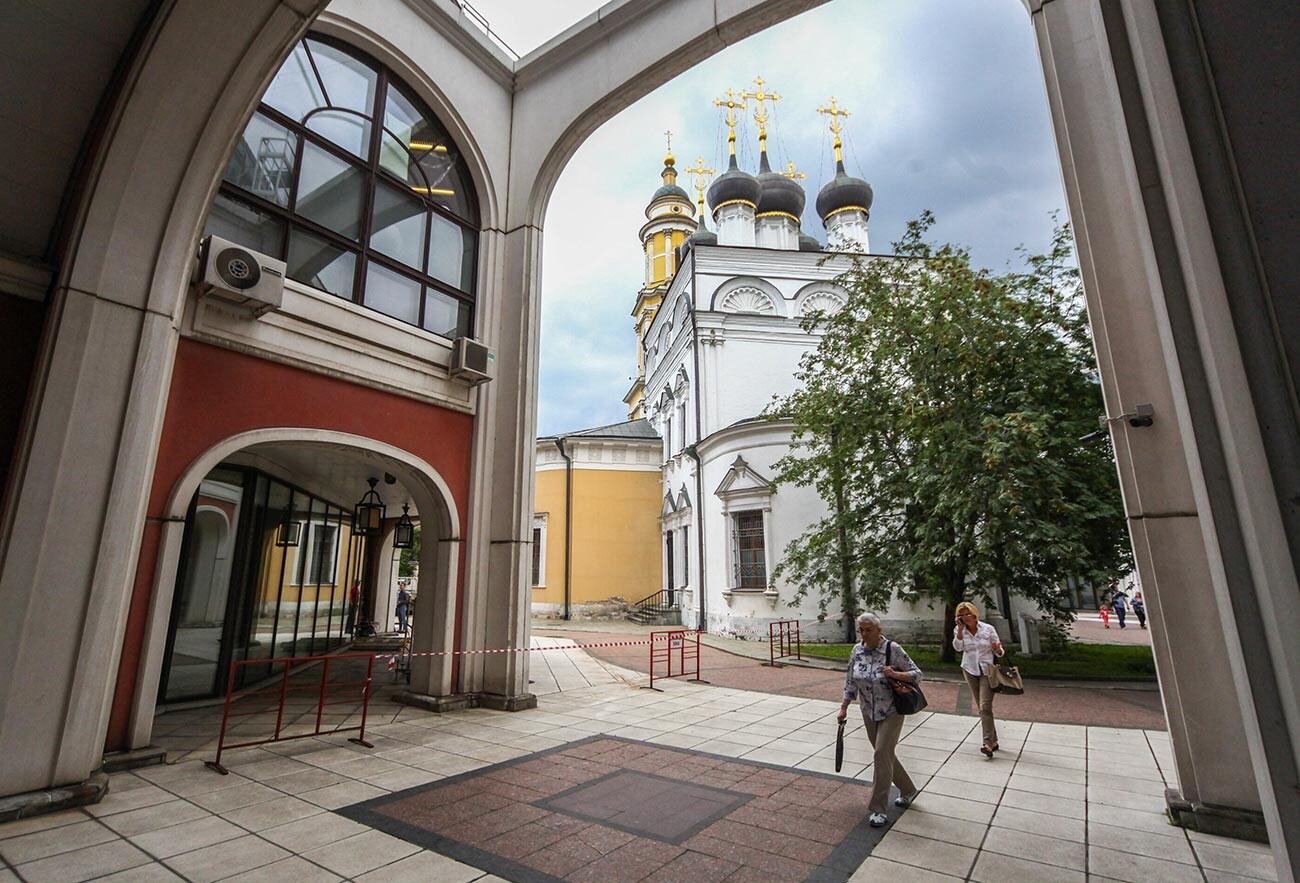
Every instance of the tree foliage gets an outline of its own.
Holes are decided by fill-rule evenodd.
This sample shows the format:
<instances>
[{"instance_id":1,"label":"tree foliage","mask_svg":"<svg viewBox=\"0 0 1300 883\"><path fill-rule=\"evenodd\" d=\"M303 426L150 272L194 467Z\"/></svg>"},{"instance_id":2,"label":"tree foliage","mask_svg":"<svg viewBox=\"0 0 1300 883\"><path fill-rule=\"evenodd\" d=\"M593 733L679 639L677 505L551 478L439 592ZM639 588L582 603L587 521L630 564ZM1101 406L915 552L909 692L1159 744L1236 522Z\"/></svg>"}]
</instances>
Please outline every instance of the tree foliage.
<instances>
[{"instance_id":1,"label":"tree foliage","mask_svg":"<svg viewBox=\"0 0 1300 883\"><path fill-rule=\"evenodd\" d=\"M413 545L408 548L401 549L399 558L398 573L399 578L415 577L421 549L421 525L415 525L413 533Z\"/></svg>"},{"instance_id":2,"label":"tree foliage","mask_svg":"<svg viewBox=\"0 0 1300 883\"><path fill-rule=\"evenodd\" d=\"M788 546L776 573L797 587L798 598L819 597L823 611L837 598L844 611L885 608L893 596L943 606L948 623L957 602L971 597L1002 608L1010 594L1022 595L1052 615L1060 615L1059 590L1067 577L1105 581L1130 568L1127 538L1110 444L1081 445L1079 438L1094 430L1103 409L1069 229L1058 227L1047 255L1023 255L1023 268L996 275L973 267L966 248L931 244L925 237L935 219L928 213L910 223L893 259L857 259L837 281L849 295L840 312L808 318L822 334L820 345L800 362L798 392L774 403L769 412L793 419L796 427L793 451L778 464L778 482L815 487L831 512Z\"/></svg>"}]
</instances>

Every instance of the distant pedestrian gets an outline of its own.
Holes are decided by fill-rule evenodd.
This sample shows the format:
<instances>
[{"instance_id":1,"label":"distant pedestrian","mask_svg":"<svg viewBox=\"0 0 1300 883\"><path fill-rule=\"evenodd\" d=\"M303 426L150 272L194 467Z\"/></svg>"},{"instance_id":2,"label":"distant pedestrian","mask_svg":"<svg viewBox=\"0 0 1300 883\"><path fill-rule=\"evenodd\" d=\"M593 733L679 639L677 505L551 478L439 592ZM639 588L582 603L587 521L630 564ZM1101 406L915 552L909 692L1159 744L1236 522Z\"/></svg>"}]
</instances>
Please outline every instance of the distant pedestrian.
<instances>
[{"instance_id":1,"label":"distant pedestrian","mask_svg":"<svg viewBox=\"0 0 1300 883\"><path fill-rule=\"evenodd\" d=\"M954 649L962 652L962 671L980 716L982 732L982 741L981 753L990 758L998 748L996 725L992 709L993 697L992 684L987 673L990 666L996 665L996 658L1004 655L1004 648L996 631L990 624L979 621L976 609L972 603L965 601L957 605L953 644Z\"/></svg>"},{"instance_id":2,"label":"distant pedestrian","mask_svg":"<svg viewBox=\"0 0 1300 883\"><path fill-rule=\"evenodd\" d=\"M349 634L354 634L356 630L357 615L360 602L360 580L355 580L349 592L348 601L348 608L345 631Z\"/></svg>"},{"instance_id":3,"label":"distant pedestrian","mask_svg":"<svg viewBox=\"0 0 1300 883\"><path fill-rule=\"evenodd\" d=\"M1143 599L1142 592L1139 590L1135 592L1131 605L1132 609L1137 618L1142 629L1147 629L1146 620L1145 604Z\"/></svg>"},{"instance_id":4,"label":"distant pedestrian","mask_svg":"<svg viewBox=\"0 0 1300 883\"><path fill-rule=\"evenodd\" d=\"M1128 597L1121 591L1117 590L1113 593L1111 602L1121 630L1126 628L1125 620L1128 604Z\"/></svg>"},{"instance_id":5,"label":"distant pedestrian","mask_svg":"<svg viewBox=\"0 0 1300 883\"><path fill-rule=\"evenodd\" d=\"M1099 614L1106 630L1110 628L1109 620L1110 614L1109 602L1104 602L1100 605Z\"/></svg>"},{"instance_id":6,"label":"distant pedestrian","mask_svg":"<svg viewBox=\"0 0 1300 883\"><path fill-rule=\"evenodd\" d=\"M409 632L409 613L411 601L411 596L404 582L399 587L396 600L396 613L399 624L399 630L403 635Z\"/></svg>"},{"instance_id":7,"label":"distant pedestrian","mask_svg":"<svg viewBox=\"0 0 1300 883\"><path fill-rule=\"evenodd\" d=\"M895 685L918 684L923 674L900 645L883 637L878 617L867 612L857 616L857 629L861 640L853 648L848 665L842 704L837 719L844 721L850 702L856 700L860 707L868 737L874 749L873 787L869 805L869 825L881 828L889 822L885 811L892 782L898 786L901 795L894 802L895 807L906 808L915 799L918 789L895 756L895 749L901 733L903 718L895 705Z\"/></svg>"}]
</instances>

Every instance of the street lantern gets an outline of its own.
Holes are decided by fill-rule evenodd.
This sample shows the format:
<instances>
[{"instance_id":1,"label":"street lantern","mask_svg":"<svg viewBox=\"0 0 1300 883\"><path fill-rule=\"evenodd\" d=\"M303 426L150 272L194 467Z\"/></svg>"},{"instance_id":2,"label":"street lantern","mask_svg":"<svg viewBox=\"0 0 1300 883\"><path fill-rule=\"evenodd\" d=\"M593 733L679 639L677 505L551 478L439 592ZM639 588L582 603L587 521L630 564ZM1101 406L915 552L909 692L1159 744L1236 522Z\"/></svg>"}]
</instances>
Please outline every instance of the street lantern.
<instances>
[{"instance_id":1,"label":"street lantern","mask_svg":"<svg viewBox=\"0 0 1300 883\"><path fill-rule=\"evenodd\" d=\"M277 529L275 544L281 547L298 547L302 524L294 518L292 495L291 500Z\"/></svg>"},{"instance_id":2,"label":"street lantern","mask_svg":"<svg viewBox=\"0 0 1300 883\"><path fill-rule=\"evenodd\" d=\"M371 477L367 479L370 488L357 503L354 508L352 530L355 536L373 536L379 533L384 519L385 505L374 488L378 482L377 478Z\"/></svg>"},{"instance_id":3,"label":"street lantern","mask_svg":"<svg viewBox=\"0 0 1300 883\"><path fill-rule=\"evenodd\" d=\"M402 508L403 512L396 525L393 545L395 549L406 549L413 548L414 542L414 526L408 514L409 505L403 504Z\"/></svg>"}]
</instances>

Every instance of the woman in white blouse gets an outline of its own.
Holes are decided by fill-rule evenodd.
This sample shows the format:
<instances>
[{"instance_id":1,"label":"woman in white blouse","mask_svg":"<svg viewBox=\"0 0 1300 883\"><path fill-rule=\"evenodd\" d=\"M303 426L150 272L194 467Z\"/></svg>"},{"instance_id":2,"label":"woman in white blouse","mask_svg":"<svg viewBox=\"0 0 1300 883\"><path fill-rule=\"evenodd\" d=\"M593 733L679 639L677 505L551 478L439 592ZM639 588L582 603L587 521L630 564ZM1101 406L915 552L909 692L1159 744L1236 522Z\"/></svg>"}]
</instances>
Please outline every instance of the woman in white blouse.
<instances>
[{"instance_id":1,"label":"woman in white blouse","mask_svg":"<svg viewBox=\"0 0 1300 883\"><path fill-rule=\"evenodd\" d=\"M983 744L980 750L989 759L998 748L996 726L992 711L993 693L987 671L995 662L995 658L1003 655L1004 650L996 631L992 626L979 620L976 609L972 603L964 601L957 606L953 645L954 649L963 652L961 667L974 701L979 710L981 723Z\"/></svg>"}]
</instances>

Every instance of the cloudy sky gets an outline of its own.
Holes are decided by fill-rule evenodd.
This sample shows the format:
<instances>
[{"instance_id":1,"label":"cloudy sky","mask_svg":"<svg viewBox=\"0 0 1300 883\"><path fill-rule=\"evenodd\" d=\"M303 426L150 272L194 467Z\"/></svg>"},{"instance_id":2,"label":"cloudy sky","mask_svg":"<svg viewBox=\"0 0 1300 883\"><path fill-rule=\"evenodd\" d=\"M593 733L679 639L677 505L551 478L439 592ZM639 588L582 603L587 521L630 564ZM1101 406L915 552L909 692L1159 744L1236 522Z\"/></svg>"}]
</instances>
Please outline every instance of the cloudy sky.
<instances>
[{"instance_id":1,"label":"cloudy sky","mask_svg":"<svg viewBox=\"0 0 1300 883\"><path fill-rule=\"evenodd\" d=\"M999 270L1013 260L1017 245L1042 250L1050 240L1051 213L1065 207L1042 77L1029 17L1021 0L836 0L733 46L649 94L598 129L576 153L558 183L546 216L543 259L541 376L538 433L553 434L626 419L622 399L635 373L636 356L630 311L644 275L638 232L650 194L660 185L665 129L671 129L678 169L693 165L697 155L718 171L726 166L726 130L712 101L729 89L751 89L756 75L781 95L770 126L769 151L776 165L791 160L807 175L808 205L802 229L824 241L824 231L813 210L816 190L833 175L831 136L817 109L832 96L853 113L844 124L848 171L869 180L876 194L869 228L873 253L887 253L907 221L928 208L938 216L934 238L969 245L977 263ZM598 6L587 0L475 0L474 4L513 49L525 53ZM738 133L741 166L755 172L758 147L752 118ZM678 182L693 193L685 174Z\"/></svg>"}]
</instances>

